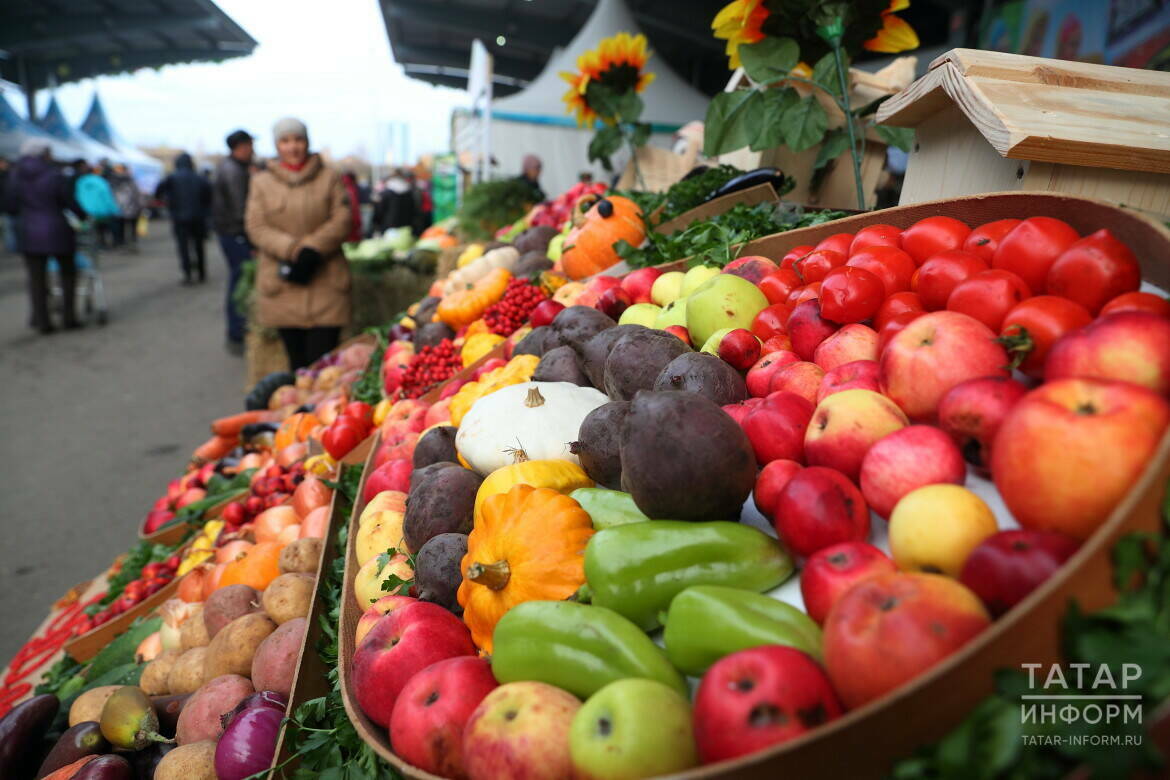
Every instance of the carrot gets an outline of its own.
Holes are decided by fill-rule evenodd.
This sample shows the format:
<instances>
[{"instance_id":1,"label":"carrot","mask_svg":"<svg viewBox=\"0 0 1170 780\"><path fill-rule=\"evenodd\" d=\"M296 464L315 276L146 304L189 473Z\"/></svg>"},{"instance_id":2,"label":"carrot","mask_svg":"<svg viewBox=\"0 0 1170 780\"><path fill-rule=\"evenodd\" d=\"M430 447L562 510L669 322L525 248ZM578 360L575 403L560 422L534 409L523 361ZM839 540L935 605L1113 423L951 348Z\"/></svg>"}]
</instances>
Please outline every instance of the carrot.
<instances>
[{"instance_id":1,"label":"carrot","mask_svg":"<svg viewBox=\"0 0 1170 780\"><path fill-rule=\"evenodd\" d=\"M254 410L220 418L213 421L210 426L211 432L217 436L224 437L237 437L245 425L261 422L269 422L274 418L270 410Z\"/></svg>"},{"instance_id":2,"label":"carrot","mask_svg":"<svg viewBox=\"0 0 1170 780\"><path fill-rule=\"evenodd\" d=\"M72 777L84 766L91 761L97 759L99 755L88 755L72 763L60 768L45 776L42 780L67 780Z\"/></svg>"},{"instance_id":3,"label":"carrot","mask_svg":"<svg viewBox=\"0 0 1170 780\"><path fill-rule=\"evenodd\" d=\"M192 456L192 460L197 463L201 463L218 460L228 454L238 443L238 437L213 436L195 449Z\"/></svg>"}]
</instances>

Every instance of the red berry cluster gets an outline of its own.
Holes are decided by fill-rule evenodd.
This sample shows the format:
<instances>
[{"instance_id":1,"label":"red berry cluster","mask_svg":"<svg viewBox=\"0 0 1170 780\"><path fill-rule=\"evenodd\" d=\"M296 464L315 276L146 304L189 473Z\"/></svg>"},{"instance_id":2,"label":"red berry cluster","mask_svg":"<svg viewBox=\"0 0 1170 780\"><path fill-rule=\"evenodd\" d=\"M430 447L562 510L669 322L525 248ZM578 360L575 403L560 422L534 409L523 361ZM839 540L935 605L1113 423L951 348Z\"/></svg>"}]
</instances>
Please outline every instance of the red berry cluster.
<instances>
[{"instance_id":1,"label":"red berry cluster","mask_svg":"<svg viewBox=\"0 0 1170 780\"><path fill-rule=\"evenodd\" d=\"M417 398L422 396L433 386L448 379L462 368L462 362L458 351L449 339L444 339L437 345L424 347L415 354L404 373L400 392L402 398Z\"/></svg>"},{"instance_id":2,"label":"red berry cluster","mask_svg":"<svg viewBox=\"0 0 1170 780\"><path fill-rule=\"evenodd\" d=\"M270 464L252 483L249 495L224 505L220 518L225 522L224 534L238 532L239 527L250 521L265 510L285 503L305 477L304 464L302 460L285 467L277 464Z\"/></svg>"},{"instance_id":3,"label":"red berry cluster","mask_svg":"<svg viewBox=\"0 0 1170 780\"><path fill-rule=\"evenodd\" d=\"M102 610L78 622L75 630L77 634L85 633L121 614L161 589L173 580L181 559L175 554L163 561L148 563L143 567L139 578L128 583L124 587L120 596Z\"/></svg>"},{"instance_id":4,"label":"red berry cluster","mask_svg":"<svg viewBox=\"0 0 1170 780\"><path fill-rule=\"evenodd\" d=\"M522 278L512 278L504 295L499 301L486 309L483 318L491 332L503 336L510 336L527 321L533 309L548 297L541 288Z\"/></svg>"}]
</instances>

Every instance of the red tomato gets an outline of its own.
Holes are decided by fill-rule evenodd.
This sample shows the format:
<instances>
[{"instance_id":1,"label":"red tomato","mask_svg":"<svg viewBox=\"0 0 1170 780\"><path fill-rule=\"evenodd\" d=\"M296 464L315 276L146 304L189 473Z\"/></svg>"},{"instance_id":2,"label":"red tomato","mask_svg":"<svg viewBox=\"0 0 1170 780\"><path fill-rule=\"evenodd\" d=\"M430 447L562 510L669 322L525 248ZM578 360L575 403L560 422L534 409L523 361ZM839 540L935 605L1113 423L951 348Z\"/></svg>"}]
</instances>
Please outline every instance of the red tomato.
<instances>
[{"instance_id":1,"label":"red tomato","mask_svg":"<svg viewBox=\"0 0 1170 780\"><path fill-rule=\"evenodd\" d=\"M845 253L829 249L818 249L810 253L795 263L794 268L806 283L810 283L823 280L830 270L845 265L847 260Z\"/></svg>"},{"instance_id":2,"label":"red tomato","mask_svg":"<svg viewBox=\"0 0 1170 780\"><path fill-rule=\"evenodd\" d=\"M779 264L781 269L789 269L793 268L795 262L816 248L811 245L800 245L790 250L784 256Z\"/></svg>"},{"instance_id":3,"label":"red tomato","mask_svg":"<svg viewBox=\"0 0 1170 780\"><path fill-rule=\"evenodd\" d=\"M322 445L332 458L339 460L355 448L366 437L361 422L342 416L337 418L322 434Z\"/></svg>"},{"instance_id":4,"label":"red tomato","mask_svg":"<svg viewBox=\"0 0 1170 780\"><path fill-rule=\"evenodd\" d=\"M924 310L907 310L894 315L887 320L884 325L879 331L878 351L879 357L888 343L897 333L902 331L909 323L926 314Z\"/></svg>"},{"instance_id":5,"label":"red tomato","mask_svg":"<svg viewBox=\"0 0 1170 780\"><path fill-rule=\"evenodd\" d=\"M1011 355L1020 359L1019 368L1025 373L1035 378L1043 378L1044 362L1051 347L1064 334L1088 325L1093 319L1091 314L1081 305L1073 301L1053 295L1041 295L1024 300L1009 311L1003 321L1001 336Z\"/></svg>"},{"instance_id":6,"label":"red tomato","mask_svg":"<svg viewBox=\"0 0 1170 780\"><path fill-rule=\"evenodd\" d=\"M900 242L901 230L891 225L877 224L863 228L857 232L849 248L848 254L851 256L859 250L872 246L891 246L900 249Z\"/></svg>"},{"instance_id":7,"label":"red tomato","mask_svg":"<svg viewBox=\"0 0 1170 780\"><path fill-rule=\"evenodd\" d=\"M854 238L854 234L848 233L838 233L825 238L816 245L815 250L828 250L835 251L847 257L849 253L852 242Z\"/></svg>"},{"instance_id":8,"label":"red tomato","mask_svg":"<svg viewBox=\"0 0 1170 780\"><path fill-rule=\"evenodd\" d=\"M793 307L805 301L818 298L821 285L820 281L812 283L793 291L790 295L787 304Z\"/></svg>"},{"instance_id":9,"label":"red tomato","mask_svg":"<svg viewBox=\"0 0 1170 780\"><path fill-rule=\"evenodd\" d=\"M1032 217L1023 221L1001 240L993 256L992 267L1015 273L1026 283L1034 295L1046 292L1048 272L1058 257L1080 238L1077 232L1063 220L1047 217Z\"/></svg>"},{"instance_id":10,"label":"red tomato","mask_svg":"<svg viewBox=\"0 0 1170 780\"><path fill-rule=\"evenodd\" d=\"M960 250L947 250L930 257L917 271L917 284L913 286L919 297L924 308L928 311L935 311L945 309L950 294L959 283L981 272L988 270L988 263L972 253Z\"/></svg>"},{"instance_id":11,"label":"red tomato","mask_svg":"<svg viewBox=\"0 0 1170 780\"><path fill-rule=\"evenodd\" d=\"M961 248L971 231L968 225L954 218L942 216L924 218L903 231L901 237L901 248L919 265L933 255L945 250Z\"/></svg>"},{"instance_id":12,"label":"red tomato","mask_svg":"<svg viewBox=\"0 0 1170 780\"><path fill-rule=\"evenodd\" d=\"M1059 295L1079 303L1092 314L1097 314L1105 304L1120 294L1137 291L1141 283L1141 271L1139 263L1130 249L1107 229L1102 229L1073 244L1058 257L1049 270L1047 278L1047 290L1054 295Z\"/></svg>"},{"instance_id":13,"label":"red tomato","mask_svg":"<svg viewBox=\"0 0 1170 780\"><path fill-rule=\"evenodd\" d=\"M369 403L354 401L347 404L342 411L342 415L359 421L365 423L372 422L373 408Z\"/></svg>"},{"instance_id":14,"label":"red tomato","mask_svg":"<svg viewBox=\"0 0 1170 780\"><path fill-rule=\"evenodd\" d=\"M903 291L890 296L885 299L874 316L874 329L880 332L885 325L895 316L907 312L926 312L917 293L910 291Z\"/></svg>"},{"instance_id":15,"label":"red tomato","mask_svg":"<svg viewBox=\"0 0 1170 780\"><path fill-rule=\"evenodd\" d=\"M904 251L895 247L878 245L858 250L847 261L846 266L863 268L877 276L884 284L886 297L902 291L910 290L911 278L915 270L915 264L912 258Z\"/></svg>"},{"instance_id":16,"label":"red tomato","mask_svg":"<svg viewBox=\"0 0 1170 780\"><path fill-rule=\"evenodd\" d=\"M775 304L784 302L792 291L804 284L798 273L790 267L771 272L761 279L758 286L770 303Z\"/></svg>"},{"instance_id":17,"label":"red tomato","mask_svg":"<svg viewBox=\"0 0 1170 780\"><path fill-rule=\"evenodd\" d=\"M1105 305L1098 314L1102 316L1121 311L1144 311L1165 317L1170 318L1170 301L1159 295L1146 292L1130 292L1118 296Z\"/></svg>"},{"instance_id":18,"label":"red tomato","mask_svg":"<svg viewBox=\"0 0 1170 780\"><path fill-rule=\"evenodd\" d=\"M1016 274L1000 269L992 269L978 274L958 284L948 298L947 309L967 314L982 322L992 330L998 333L1006 315L1017 304L1031 296L1026 283Z\"/></svg>"},{"instance_id":19,"label":"red tomato","mask_svg":"<svg viewBox=\"0 0 1170 780\"><path fill-rule=\"evenodd\" d=\"M821 284L820 295L822 317L839 324L860 322L870 319L877 311L884 299L884 282L871 272L857 267L843 266L830 271Z\"/></svg>"},{"instance_id":20,"label":"red tomato","mask_svg":"<svg viewBox=\"0 0 1170 780\"><path fill-rule=\"evenodd\" d=\"M754 319L751 325L751 331L762 341L766 341L773 336L786 334L785 324L793 308L785 303L775 303L760 311Z\"/></svg>"},{"instance_id":21,"label":"red tomato","mask_svg":"<svg viewBox=\"0 0 1170 780\"><path fill-rule=\"evenodd\" d=\"M967 251L980 257L990 265L995 251L1002 239L1016 227L1023 220L1011 218L998 220L978 226L969 234L962 247L963 251Z\"/></svg>"}]
</instances>

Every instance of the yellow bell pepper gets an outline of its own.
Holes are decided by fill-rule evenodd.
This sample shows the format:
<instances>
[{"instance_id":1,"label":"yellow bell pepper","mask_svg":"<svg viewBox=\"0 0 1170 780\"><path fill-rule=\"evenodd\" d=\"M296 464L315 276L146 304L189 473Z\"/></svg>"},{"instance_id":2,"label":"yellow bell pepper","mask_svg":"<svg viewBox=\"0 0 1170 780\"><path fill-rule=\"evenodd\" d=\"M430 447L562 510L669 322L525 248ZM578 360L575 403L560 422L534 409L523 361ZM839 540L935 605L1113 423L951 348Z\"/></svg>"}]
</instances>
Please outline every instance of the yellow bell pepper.
<instances>
[{"instance_id":1,"label":"yellow bell pepper","mask_svg":"<svg viewBox=\"0 0 1170 780\"><path fill-rule=\"evenodd\" d=\"M323 454L312 456L306 459L305 464L305 471L317 476L330 477L336 473L337 463L329 454L323 452Z\"/></svg>"},{"instance_id":2,"label":"yellow bell pepper","mask_svg":"<svg viewBox=\"0 0 1170 780\"><path fill-rule=\"evenodd\" d=\"M491 472L480 485L474 502L474 519L478 522L483 503L491 496L506 493L517 484L524 484L539 488L548 488L564 494L570 493L578 488L593 487L594 483L579 465L565 460L522 460Z\"/></svg>"},{"instance_id":3,"label":"yellow bell pepper","mask_svg":"<svg viewBox=\"0 0 1170 780\"><path fill-rule=\"evenodd\" d=\"M461 360L464 367L469 366L493 350L497 345L505 340L503 336L492 333L480 333L467 336L461 351Z\"/></svg>"},{"instance_id":4,"label":"yellow bell pepper","mask_svg":"<svg viewBox=\"0 0 1170 780\"><path fill-rule=\"evenodd\" d=\"M476 243L472 243L459 256L457 260L457 268L462 268L483 255L485 251L484 245Z\"/></svg>"},{"instance_id":5,"label":"yellow bell pepper","mask_svg":"<svg viewBox=\"0 0 1170 780\"><path fill-rule=\"evenodd\" d=\"M375 426L380 426L389 412L394 403L391 399L383 399L374 407L372 419Z\"/></svg>"},{"instance_id":6,"label":"yellow bell pepper","mask_svg":"<svg viewBox=\"0 0 1170 780\"><path fill-rule=\"evenodd\" d=\"M458 426L464 416L478 399L507 386L528 381L534 372L540 359L533 355L520 355L511 359L506 365L487 373L478 381L468 383L452 396L450 406L451 424Z\"/></svg>"},{"instance_id":7,"label":"yellow bell pepper","mask_svg":"<svg viewBox=\"0 0 1170 780\"><path fill-rule=\"evenodd\" d=\"M201 550L199 551L191 551L187 555L181 562L176 574L177 577L181 577L202 563L211 560L214 556L214 550Z\"/></svg>"}]
</instances>

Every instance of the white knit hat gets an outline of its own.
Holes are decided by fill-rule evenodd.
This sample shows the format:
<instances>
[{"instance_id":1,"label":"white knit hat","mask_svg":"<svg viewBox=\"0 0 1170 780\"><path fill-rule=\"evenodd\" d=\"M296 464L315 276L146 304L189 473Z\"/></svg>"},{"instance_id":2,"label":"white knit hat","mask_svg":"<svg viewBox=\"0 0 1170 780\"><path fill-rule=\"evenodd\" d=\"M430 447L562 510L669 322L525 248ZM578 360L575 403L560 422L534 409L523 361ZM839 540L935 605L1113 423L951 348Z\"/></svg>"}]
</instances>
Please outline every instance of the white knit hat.
<instances>
[{"instance_id":1,"label":"white knit hat","mask_svg":"<svg viewBox=\"0 0 1170 780\"><path fill-rule=\"evenodd\" d=\"M304 138L308 142L307 126L300 120L292 117L287 117L279 120L273 125L274 141L279 141L280 138L288 136L296 136Z\"/></svg>"}]
</instances>

